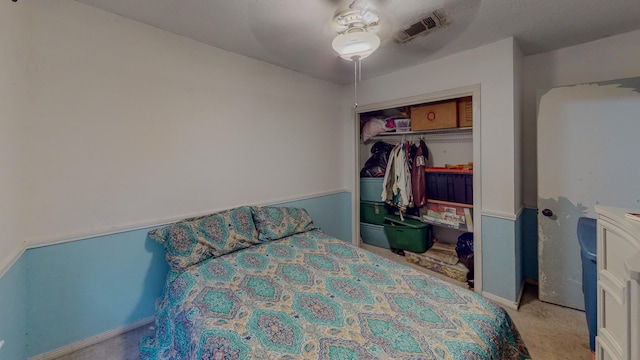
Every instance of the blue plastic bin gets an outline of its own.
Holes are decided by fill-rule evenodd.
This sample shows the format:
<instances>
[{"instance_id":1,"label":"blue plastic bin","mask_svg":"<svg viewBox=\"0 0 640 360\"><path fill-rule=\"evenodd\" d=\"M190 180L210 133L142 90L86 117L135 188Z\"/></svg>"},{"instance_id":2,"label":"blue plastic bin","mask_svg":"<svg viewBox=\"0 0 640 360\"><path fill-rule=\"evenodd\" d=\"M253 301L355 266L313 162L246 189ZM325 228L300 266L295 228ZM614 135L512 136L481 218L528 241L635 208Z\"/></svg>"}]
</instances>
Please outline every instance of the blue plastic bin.
<instances>
[{"instance_id":1,"label":"blue plastic bin","mask_svg":"<svg viewBox=\"0 0 640 360\"><path fill-rule=\"evenodd\" d=\"M372 245L378 247L390 249L390 245L386 234L385 233L383 225L379 225L360 222L360 230L362 241L366 244Z\"/></svg>"},{"instance_id":2,"label":"blue plastic bin","mask_svg":"<svg viewBox=\"0 0 640 360\"><path fill-rule=\"evenodd\" d=\"M370 177L368 178L360 178L360 200L365 201L378 202L382 202L383 177Z\"/></svg>"},{"instance_id":3,"label":"blue plastic bin","mask_svg":"<svg viewBox=\"0 0 640 360\"><path fill-rule=\"evenodd\" d=\"M595 339L597 332L597 267L596 263L597 259L597 248L596 239L597 235L596 224L596 219L584 217L580 217L578 222L577 231L577 236L581 247L582 273L582 284L585 306L585 311L590 339L590 348L592 352L595 351Z\"/></svg>"}]
</instances>

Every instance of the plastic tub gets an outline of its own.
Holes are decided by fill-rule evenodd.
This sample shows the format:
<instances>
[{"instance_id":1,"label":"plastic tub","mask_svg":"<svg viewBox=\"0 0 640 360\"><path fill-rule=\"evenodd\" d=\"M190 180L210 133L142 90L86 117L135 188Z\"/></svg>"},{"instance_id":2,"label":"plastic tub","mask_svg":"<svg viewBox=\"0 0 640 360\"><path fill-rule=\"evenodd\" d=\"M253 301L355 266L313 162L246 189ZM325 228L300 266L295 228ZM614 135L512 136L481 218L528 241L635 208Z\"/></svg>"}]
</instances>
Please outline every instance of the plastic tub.
<instances>
[{"instance_id":1,"label":"plastic tub","mask_svg":"<svg viewBox=\"0 0 640 360\"><path fill-rule=\"evenodd\" d=\"M395 119L394 122L396 130L396 132L407 132L411 130L411 119L405 118L401 119Z\"/></svg>"},{"instance_id":2,"label":"plastic tub","mask_svg":"<svg viewBox=\"0 0 640 360\"><path fill-rule=\"evenodd\" d=\"M383 177L364 177L360 179L360 200L365 201L378 202L382 202L382 195Z\"/></svg>"},{"instance_id":3,"label":"plastic tub","mask_svg":"<svg viewBox=\"0 0 640 360\"><path fill-rule=\"evenodd\" d=\"M580 217L578 222L577 231L577 235L581 249L582 271L582 284L585 306L585 313L589 330L590 344L591 352L595 351L595 337L597 333L597 245L596 241L597 233L596 227L597 223L596 219L585 217Z\"/></svg>"},{"instance_id":4,"label":"plastic tub","mask_svg":"<svg viewBox=\"0 0 640 360\"><path fill-rule=\"evenodd\" d=\"M389 215L389 210L387 206L384 202L380 202L360 201L360 220L365 223L370 223L379 225L383 225L385 216Z\"/></svg>"},{"instance_id":5,"label":"plastic tub","mask_svg":"<svg viewBox=\"0 0 640 360\"><path fill-rule=\"evenodd\" d=\"M398 249L410 251L416 253L422 253L428 250L432 245L431 226L420 221L406 218L402 221L399 217L390 215L385 217L384 231L387 236L389 244L392 249Z\"/></svg>"},{"instance_id":6,"label":"plastic tub","mask_svg":"<svg viewBox=\"0 0 640 360\"><path fill-rule=\"evenodd\" d=\"M429 199L466 204L473 204L473 172L470 170L455 170L443 168L426 168L427 195Z\"/></svg>"},{"instance_id":7,"label":"plastic tub","mask_svg":"<svg viewBox=\"0 0 640 360\"><path fill-rule=\"evenodd\" d=\"M390 249L390 245L384 230L384 226L380 225L370 224L360 222L360 232L362 240L365 244L367 244L383 248Z\"/></svg>"}]
</instances>

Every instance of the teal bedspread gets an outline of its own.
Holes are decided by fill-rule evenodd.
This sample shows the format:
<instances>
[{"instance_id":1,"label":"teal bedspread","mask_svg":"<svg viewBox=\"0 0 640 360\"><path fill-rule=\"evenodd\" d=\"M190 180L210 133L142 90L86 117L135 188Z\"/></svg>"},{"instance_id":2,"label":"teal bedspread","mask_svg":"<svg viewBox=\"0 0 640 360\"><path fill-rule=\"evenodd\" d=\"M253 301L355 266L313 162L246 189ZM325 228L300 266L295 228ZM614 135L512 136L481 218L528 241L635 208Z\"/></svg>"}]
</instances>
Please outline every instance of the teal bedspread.
<instances>
[{"instance_id":1,"label":"teal bedspread","mask_svg":"<svg viewBox=\"0 0 640 360\"><path fill-rule=\"evenodd\" d=\"M517 330L504 309L474 293L378 256L326 235L317 229L254 246L204 261L181 272L171 272L157 305L156 334L142 340L141 353L144 359L467 359L530 359L529 354Z\"/></svg>"}]
</instances>

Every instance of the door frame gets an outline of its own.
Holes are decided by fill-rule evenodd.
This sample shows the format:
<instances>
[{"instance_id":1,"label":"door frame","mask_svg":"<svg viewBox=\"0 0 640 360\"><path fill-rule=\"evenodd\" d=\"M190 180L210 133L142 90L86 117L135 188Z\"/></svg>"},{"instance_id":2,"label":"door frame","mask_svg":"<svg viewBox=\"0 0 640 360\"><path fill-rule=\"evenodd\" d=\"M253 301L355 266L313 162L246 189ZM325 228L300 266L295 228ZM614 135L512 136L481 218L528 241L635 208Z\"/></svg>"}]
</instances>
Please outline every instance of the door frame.
<instances>
[{"instance_id":1,"label":"door frame","mask_svg":"<svg viewBox=\"0 0 640 360\"><path fill-rule=\"evenodd\" d=\"M581 247L577 235L577 226L580 217L598 218L595 209L599 204L627 208L637 207L637 167L630 167L638 157L637 147L632 145L627 149L624 145L636 143L638 123L638 90L640 86L640 77L635 76L609 80L560 85L537 90L536 133L536 161L537 173L536 206L539 212L536 217L537 231L537 254L539 297L542 301L579 310L584 310L582 263ZM556 213L546 217L542 211L547 208ZM552 223L557 223L557 229L544 229ZM548 134L563 134L562 138L553 138ZM558 173L559 167L568 173ZM557 148L558 144L571 149ZM598 258L603 255L598 248ZM553 199L554 203L543 203ZM618 179L631 179L624 182Z\"/></svg>"},{"instance_id":2,"label":"door frame","mask_svg":"<svg viewBox=\"0 0 640 360\"><path fill-rule=\"evenodd\" d=\"M481 136L481 96L480 98L481 88L479 84L402 98L363 105L359 105L351 110L354 128L353 144L355 157L354 162L354 180L352 184L353 191L352 204L352 241L353 245L360 247L360 208L359 204L360 194L360 184L359 180L360 166L360 114L367 112L410 105L470 96L472 97L472 113L473 121L472 132L474 169L473 184L473 205L474 212L473 216L474 226L474 292L482 294L482 214L482 195Z\"/></svg>"}]
</instances>

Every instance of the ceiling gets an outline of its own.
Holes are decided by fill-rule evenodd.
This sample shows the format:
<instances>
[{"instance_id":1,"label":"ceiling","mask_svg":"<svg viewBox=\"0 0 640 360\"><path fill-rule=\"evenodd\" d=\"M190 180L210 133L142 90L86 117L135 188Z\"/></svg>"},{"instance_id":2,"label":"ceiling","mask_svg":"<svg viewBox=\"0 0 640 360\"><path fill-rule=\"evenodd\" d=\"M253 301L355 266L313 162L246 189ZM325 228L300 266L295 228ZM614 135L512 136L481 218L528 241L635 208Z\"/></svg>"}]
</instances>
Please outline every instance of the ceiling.
<instances>
[{"instance_id":1,"label":"ceiling","mask_svg":"<svg viewBox=\"0 0 640 360\"><path fill-rule=\"evenodd\" d=\"M377 32L381 39L381 47L362 63L362 78L366 79L415 65L512 36L516 38L525 55L535 54L590 41L640 28L640 0L355 0L359 4L378 11L381 19ZM350 5L353 0L75 0L164 30L230 51L332 82L346 84L353 82L354 70L352 62L338 58L331 46L332 39L336 34L332 21L337 8ZM396 33L420 18L436 10L446 18L445 25L403 44L394 41Z\"/></svg>"}]
</instances>

